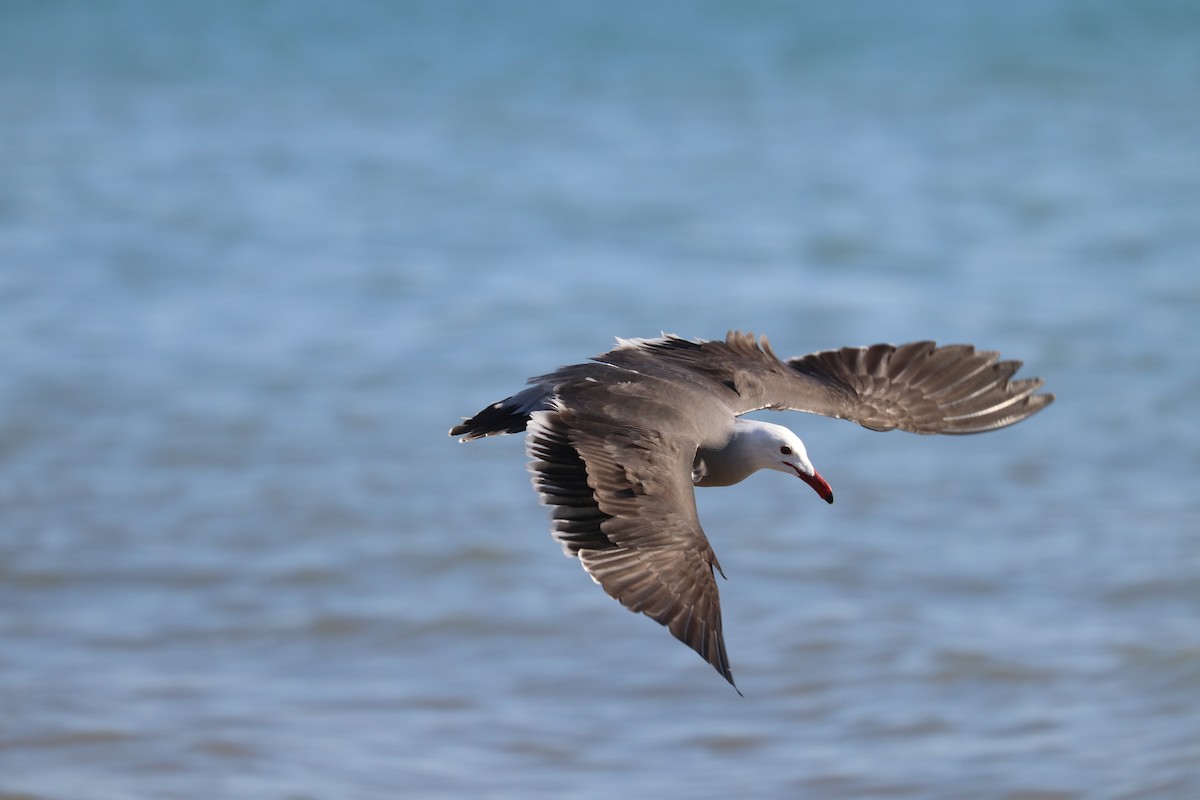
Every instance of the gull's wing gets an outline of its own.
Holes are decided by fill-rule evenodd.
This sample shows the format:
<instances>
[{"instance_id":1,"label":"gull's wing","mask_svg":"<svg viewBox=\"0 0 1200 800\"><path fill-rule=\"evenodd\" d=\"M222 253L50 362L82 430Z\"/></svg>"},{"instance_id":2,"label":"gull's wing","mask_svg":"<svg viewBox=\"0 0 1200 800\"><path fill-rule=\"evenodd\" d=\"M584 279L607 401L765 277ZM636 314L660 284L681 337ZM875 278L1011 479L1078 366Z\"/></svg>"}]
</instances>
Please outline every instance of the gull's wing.
<instances>
[{"instance_id":1,"label":"gull's wing","mask_svg":"<svg viewBox=\"0 0 1200 800\"><path fill-rule=\"evenodd\" d=\"M1024 420L1054 401L1052 393L1035 394L1044 382L1041 378L1011 380L1022 364L1015 360L1000 360L997 352L977 351L970 345L937 346L932 342L918 342L897 346L882 343L867 347L847 347L789 359L785 363L793 372L826 389L814 403L812 391L804 391L783 401L784 406L851 420L874 430L900 429L920 433L968 434L994 430Z\"/></svg>"},{"instance_id":2,"label":"gull's wing","mask_svg":"<svg viewBox=\"0 0 1200 800\"><path fill-rule=\"evenodd\" d=\"M577 556L590 576L610 595L632 611L639 612L666 626L675 637L692 648L733 685L722 633L720 606L714 571L721 569L698 521L691 476L696 445L662 432L671 427L647 419L645 428L591 409L576 410L559 401L550 409L531 414L527 444L534 487L545 504L553 507L553 533L568 554ZM680 412L666 403L653 405L663 417L679 417ZM640 413L651 413L644 402Z\"/></svg>"},{"instance_id":3,"label":"gull's wing","mask_svg":"<svg viewBox=\"0 0 1200 800\"><path fill-rule=\"evenodd\" d=\"M1012 380L1022 362L1000 359L996 352L978 351L971 345L936 346L933 342L917 342L900 345L881 344L824 351L781 361L771 350L765 336L757 342L752 334L730 332L724 342L687 340L667 335L660 339L623 341L619 347L595 360L636 370L643 363L646 368L679 372L677 380L705 381L736 415L763 408L795 410L850 420L873 430L899 429L926 434L963 434L983 432L1011 425L1032 415L1053 401L1052 393L1036 394L1044 382L1039 378Z\"/></svg>"}]
</instances>

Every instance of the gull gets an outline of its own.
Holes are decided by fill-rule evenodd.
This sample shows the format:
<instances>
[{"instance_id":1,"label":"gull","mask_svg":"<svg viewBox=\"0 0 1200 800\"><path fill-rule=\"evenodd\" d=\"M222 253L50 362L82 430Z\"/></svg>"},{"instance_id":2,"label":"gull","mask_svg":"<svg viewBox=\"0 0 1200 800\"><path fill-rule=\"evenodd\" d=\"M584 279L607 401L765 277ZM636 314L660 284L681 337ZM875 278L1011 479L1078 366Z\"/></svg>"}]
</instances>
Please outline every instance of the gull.
<instances>
[{"instance_id":1,"label":"gull","mask_svg":"<svg viewBox=\"0 0 1200 800\"><path fill-rule=\"evenodd\" d=\"M902 430L923 434L972 434L1003 428L1030 417L1054 401L1040 378L1012 379L1022 363L967 345L938 346L930 341L827 350L784 360L774 354L766 338L731 330L723 341L683 339L672 334L650 339L618 339L614 350L529 380L526 389L489 406L449 430L462 441L525 431L533 486L543 504L551 507L552 535L604 591L627 608L655 620L699 654L736 689L723 638L716 572L725 577L698 517L693 487L734 485L762 468L795 475L828 503L834 502L832 488L814 467L800 438L785 426L741 418L761 409L792 410L849 420L874 431Z\"/></svg>"}]
</instances>

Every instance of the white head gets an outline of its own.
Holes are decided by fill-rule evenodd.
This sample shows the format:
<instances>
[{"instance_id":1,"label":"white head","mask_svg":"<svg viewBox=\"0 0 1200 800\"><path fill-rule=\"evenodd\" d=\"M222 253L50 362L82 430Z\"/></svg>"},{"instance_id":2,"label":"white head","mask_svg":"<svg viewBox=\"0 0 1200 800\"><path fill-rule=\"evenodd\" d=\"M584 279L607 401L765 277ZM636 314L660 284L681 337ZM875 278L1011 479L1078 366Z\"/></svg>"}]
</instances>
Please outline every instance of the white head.
<instances>
[{"instance_id":1,"label":"white head","mask_svg":"<svg viewBox=\"0 0 1200 800\"><path fill-rule=\"evenodd\" d=\"M834 502L831 487L812 465L803 442L788 428L770 423L738 419L737 424L746 456L752 460L754 469L768 468L795 475L812 487L817 494L828 503Z\"/></svg>"}]
</instances>

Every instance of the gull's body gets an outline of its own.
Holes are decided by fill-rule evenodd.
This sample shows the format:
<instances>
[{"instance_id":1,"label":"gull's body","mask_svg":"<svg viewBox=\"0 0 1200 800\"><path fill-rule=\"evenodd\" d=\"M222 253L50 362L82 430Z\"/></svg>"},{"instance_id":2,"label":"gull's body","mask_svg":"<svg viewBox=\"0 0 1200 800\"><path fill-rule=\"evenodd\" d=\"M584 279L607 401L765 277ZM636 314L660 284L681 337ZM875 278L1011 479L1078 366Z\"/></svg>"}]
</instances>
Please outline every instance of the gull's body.
<instances>
[{"instance_id":1,"label":"gull's body","mask_svg":"<svg viewBox=\"0 0 1200 800\"><path fill-rule=\"evenodd\" d=\"M787 427L739 418L746 413L764 408L795 410L848 419L875 430L901 429L919 433L967 434L1005 427L1032 415L1054 400L1051 394L1036 394L1041 379L1010 380L1021 364L962 344L939 348L930 342L825 351L782 361L750 334L731 332L725 341L690 341L671 336L650 340L618 340L618 347L591 360L531 379L526 390L486 408L449 432L465 441L492 435L525 431L533 483L543 503L553 508L552 532L569 556L578 557L589 575L624 606L659 621L733 683L722 635L718 594L713 571L721 569L698 521L693 486L729 486L766 467L797 475L829 503L834 499L829 486L813 467L801 440Z\"/></svg>"}]
</instances>

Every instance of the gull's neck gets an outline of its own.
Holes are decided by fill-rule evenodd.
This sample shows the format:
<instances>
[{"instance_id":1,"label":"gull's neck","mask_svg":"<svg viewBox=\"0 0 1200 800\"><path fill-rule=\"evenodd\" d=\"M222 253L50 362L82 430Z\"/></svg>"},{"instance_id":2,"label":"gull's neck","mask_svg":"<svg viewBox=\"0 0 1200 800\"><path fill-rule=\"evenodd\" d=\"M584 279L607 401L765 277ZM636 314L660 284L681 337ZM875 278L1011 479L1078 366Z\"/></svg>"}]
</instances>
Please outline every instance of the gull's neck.
<instances>
[{"instance_id":1,"label":"gull's neck","mask_svg":"<svg viewBox=\"0 0 1200 800\"><path fill-rule=\"evenodd\" d=\"M726 486L738 483L764 466L757 456L764 440L772 438L772 431L781 427L770 423L737 418L731 427L729 436L724 445L711 448L701 447L697 452L694 473L698 478L694 481L697 486Z\"/></svg>"}]
</instances>

